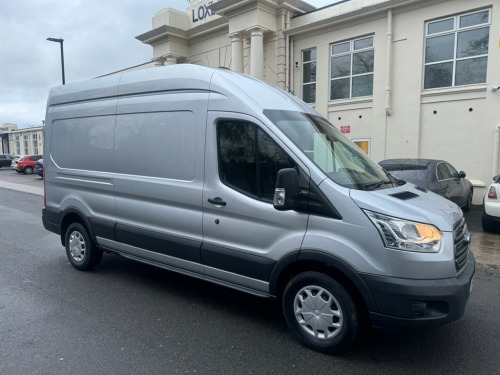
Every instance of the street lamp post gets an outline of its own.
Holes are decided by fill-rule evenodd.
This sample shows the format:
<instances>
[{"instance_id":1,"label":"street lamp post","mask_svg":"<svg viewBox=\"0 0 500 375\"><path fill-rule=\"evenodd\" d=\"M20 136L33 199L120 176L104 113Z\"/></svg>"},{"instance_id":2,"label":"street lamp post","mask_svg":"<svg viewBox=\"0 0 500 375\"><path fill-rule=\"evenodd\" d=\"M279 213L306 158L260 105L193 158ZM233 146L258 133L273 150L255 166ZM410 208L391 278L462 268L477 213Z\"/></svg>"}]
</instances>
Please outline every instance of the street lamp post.
<instances>
[{"instance_id":1,"label":"street lamp post","mask_svg":"<svg viewBox=\"0 0 500 375\"><path fill-rule=\"evenodd\" d=\"M65 82L65 75L64 64L64 60L63 43L64 39L60 38L47 38L48 41L56 42L60 43L61 55L62 76L62 83L64 86Z\"/></svg>"}]
</instances>

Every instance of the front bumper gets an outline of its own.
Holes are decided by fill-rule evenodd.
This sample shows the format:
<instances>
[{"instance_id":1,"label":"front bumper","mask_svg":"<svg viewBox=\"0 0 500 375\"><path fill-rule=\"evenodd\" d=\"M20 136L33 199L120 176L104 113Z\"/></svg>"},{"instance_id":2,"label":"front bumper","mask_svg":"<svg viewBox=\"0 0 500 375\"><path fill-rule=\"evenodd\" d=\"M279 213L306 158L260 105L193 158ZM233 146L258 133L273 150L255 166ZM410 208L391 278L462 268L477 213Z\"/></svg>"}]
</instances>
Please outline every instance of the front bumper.
<instances>
[{"instance_id":1,"label":"front bumper","mask_svg":"<svg viewBox=\"0 0 500 375\"><path fill-rule=\"evenodd\" d=\"M468 300L475 271L475 261L473 253L469 251L467 266L456 278L429 280L405 279L373 275L361 275L364 281L371 291L379 311L370 311L370 318L373 326L383 328L397 328L417 326L439 326L457 320L464 314Z\"/></svg>"}]
</instances>

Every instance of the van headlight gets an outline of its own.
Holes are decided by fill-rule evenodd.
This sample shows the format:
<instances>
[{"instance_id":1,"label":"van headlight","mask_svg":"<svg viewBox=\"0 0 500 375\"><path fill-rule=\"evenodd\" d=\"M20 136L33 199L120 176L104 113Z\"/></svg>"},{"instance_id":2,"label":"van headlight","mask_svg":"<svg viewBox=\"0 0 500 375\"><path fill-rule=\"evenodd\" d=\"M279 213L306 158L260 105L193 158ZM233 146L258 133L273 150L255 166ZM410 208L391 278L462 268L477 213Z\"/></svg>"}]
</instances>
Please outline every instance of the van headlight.
<instances>
[{"instance_id":1,"label":"van headlight","mask_svg":"<svg viewBox=\"0 0 500 375\"><path fill-rule=\"evenodd\" d=\"M379 232L383 240L386 247L394 249L419 252L438 252L441 245L442 234L439 229L432 225L404 220L364 210Z\"/></svg>"}]
</instances>

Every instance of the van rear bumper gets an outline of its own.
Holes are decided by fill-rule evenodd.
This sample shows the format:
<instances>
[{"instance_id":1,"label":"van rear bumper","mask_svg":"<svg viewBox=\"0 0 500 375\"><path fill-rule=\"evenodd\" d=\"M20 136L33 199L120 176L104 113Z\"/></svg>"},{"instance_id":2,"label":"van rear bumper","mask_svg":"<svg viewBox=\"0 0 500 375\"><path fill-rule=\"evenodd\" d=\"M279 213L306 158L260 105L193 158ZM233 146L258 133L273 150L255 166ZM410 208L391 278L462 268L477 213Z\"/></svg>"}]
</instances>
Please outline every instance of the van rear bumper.
<instances>
[{"instance_id":1,"label":"van rear bumper","mask_svg":"<svg viewBox=\"0 0 500 375\"><path fill-rule=\"evenodd\" d=\"M436 326L445 324L459 319L464 313L471 289L473 277L475 273L475 261L473 253L469 252L467 266L458 277L452 278L431 280L403 279L372 275L361 275L374 297L378 308L377 312L370 312L371 323L374 327L385 328L399 328L416 326Z\"/></svg>"},{"instance_id":2,"label":"van rear bumper","mask_svg":"<svg viewBox=\"0 0 500 375\"><path fill-rule=\"evenodd\" d=\"M42 220L44 228L49 231L55 233L59 235L61 234L61 229L60 224L62 211L57 209L46 207L42 209Z\"/></svg>"}]
</instances>

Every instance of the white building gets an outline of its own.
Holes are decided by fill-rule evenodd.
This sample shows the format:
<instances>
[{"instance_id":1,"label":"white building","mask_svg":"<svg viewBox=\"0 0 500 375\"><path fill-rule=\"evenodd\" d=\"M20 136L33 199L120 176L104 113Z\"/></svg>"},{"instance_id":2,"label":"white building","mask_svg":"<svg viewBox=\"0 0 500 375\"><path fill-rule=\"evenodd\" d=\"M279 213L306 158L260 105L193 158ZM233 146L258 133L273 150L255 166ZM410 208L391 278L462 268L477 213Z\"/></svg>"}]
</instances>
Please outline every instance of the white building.
<instances>
[{"instance_id":1,"label":"white building","mask_svg":"<svg viewBox=\"0 0 500 375\"><path fill-rule=\"evenodd\" d=\"M16 124L5 123L0 129L1 149L0 148L1 153L16 155L26 155L43 154L43 126L37 127L21 129L18 129Z\"/></svg>"},{"instance_id":2,"label":"white building","mask_svg":"<svg viewBox=\"0 0 500 375\"><path fill-rule=\"evenodd\" d=\"M499 173L500 101L500 0L345 0L317 10L301 0L204 0L192 1L185 12L169 9L162 10L153 16L152 29L136 38L153 47L153 60L156 66L180 63L190 63L211 66L222 66L266 80L294 93L312 106L356 142L377 161L396 157L445 159L464 172L475 186L474 203L481 203L485 184L489 184L493 175Z\"/></svg>"}]
</instances>

